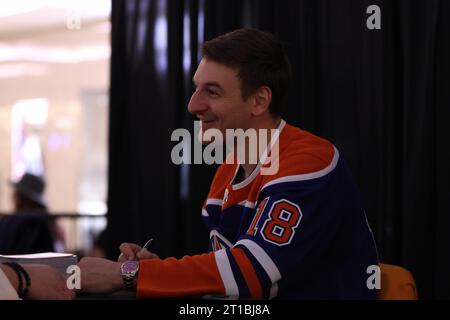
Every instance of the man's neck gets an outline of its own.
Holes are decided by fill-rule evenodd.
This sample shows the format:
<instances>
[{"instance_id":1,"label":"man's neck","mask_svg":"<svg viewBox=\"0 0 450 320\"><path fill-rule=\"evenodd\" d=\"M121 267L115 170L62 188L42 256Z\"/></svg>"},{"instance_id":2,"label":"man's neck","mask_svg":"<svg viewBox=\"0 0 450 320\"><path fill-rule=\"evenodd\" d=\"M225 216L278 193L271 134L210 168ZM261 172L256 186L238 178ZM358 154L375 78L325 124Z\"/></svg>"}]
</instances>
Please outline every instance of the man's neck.
<instances>
[{"instance_id":1,"label":"man's neck","mask_svg":"<svg viewBox=\"0 0 450 320\"><path fill-rule=\"evenodd\" d=\"M279 126L282 119L280 118L274 118L270 117L268 120L258 125L251 127L259 132L260 129L265 129L267 133L266 138L265 149L271 143L272 135L272 129L277 129ZM244 179L248 178L254 170L259 162L261 154L265 150L258 150L257 155L257 163L250 163L244 162L240 164L244 171ZM245 143L245 148L246 158L248 162L249 156L249 145ZM261 145L260 144L260 136L261 135L257 134L257 146Z\"/></svg>"}]
</instances>

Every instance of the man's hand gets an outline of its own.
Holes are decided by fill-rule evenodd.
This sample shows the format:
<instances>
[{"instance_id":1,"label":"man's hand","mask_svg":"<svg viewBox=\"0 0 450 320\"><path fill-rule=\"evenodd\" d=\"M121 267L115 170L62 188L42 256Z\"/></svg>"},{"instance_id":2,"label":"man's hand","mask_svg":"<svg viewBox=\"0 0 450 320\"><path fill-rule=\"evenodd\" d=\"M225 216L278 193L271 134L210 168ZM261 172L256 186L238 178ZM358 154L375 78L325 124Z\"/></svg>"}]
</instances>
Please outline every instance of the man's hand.
<instances>
[{"instance_id":1,"label":"man's hand","mask_svg":"<svg viewBox=\"0 0 450 320\"><path fill-rule=\"evenodd\" d=\"M91 257L84 257L78 264L81 271L81 291L89 293L108 294L117 291L123 288L123 281L120 268L121 268L121 263L101 258Z\"/></svg>"},{"instance_id":2,"label":"man's hand","mask_svg":"<svg viewBox=\"0 0 450 320\"><path fill-rule=\"evenodd\" d=\"M146 248L142 250L142 249L143 248L136 244L130 243L122 243L120 246L121 255L120 253L118 260L119 262L123 262L129 260L136 260L147 259L160 258L156 254L149 251Z\"/></svg>"},{"instance_id":3,"label":"man's hand","mask_svg":"<svg viewBox=\"0 0 450 320\"><path fill-rule=\"evenodd\" d=\"M23 267L28 273L31 281L31 285L28 292L27 299L52 300L68 300L74 298L75 294L73 290L68 289L65 276L57 270L51 267L46 265L28 264L24 264Z\"/></svg>"}]
</instances>

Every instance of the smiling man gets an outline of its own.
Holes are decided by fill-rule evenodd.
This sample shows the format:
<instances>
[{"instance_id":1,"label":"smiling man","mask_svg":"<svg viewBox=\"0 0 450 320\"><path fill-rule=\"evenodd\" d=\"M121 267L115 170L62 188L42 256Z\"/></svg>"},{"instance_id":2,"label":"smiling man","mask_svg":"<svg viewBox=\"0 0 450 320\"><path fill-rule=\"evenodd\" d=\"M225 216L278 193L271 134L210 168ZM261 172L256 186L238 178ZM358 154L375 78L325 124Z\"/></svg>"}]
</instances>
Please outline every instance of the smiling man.
<instances>
[{"instance_id":1,"label":"smiling man","mask_svg":"<svg viewBox=\"0 0 450 320\"><path fill-rule=\"evenodd\" d=\"M202 217L211 230L209 251L203 255L186 256L181 259L160 259L135 244L122 244L119 262L86 257L79 263L82 270L82 290L90 292L109 292L126 287L137 291L137 296L143 298L205 295L219 297L268 299L370 299L376 297L376 292L368 287L368 268L378 264L376 249L355 182L339 152L330 142L286 123L281 117L283 101L290 81L290 66L281 44L270 34L252 29L240 29L206 42L202 48L202 59L193 79L196 88L189 103L188 110L202 121L202 136L212 129L219 130L224 136L227 129L258 130L276 130L265 146L267 150L258 154L256 163L240 161L222 164L217 171L202 210ZM276 159L280 166L275 174L262 174L263 168Z\"/></svg>"}]
</instances>

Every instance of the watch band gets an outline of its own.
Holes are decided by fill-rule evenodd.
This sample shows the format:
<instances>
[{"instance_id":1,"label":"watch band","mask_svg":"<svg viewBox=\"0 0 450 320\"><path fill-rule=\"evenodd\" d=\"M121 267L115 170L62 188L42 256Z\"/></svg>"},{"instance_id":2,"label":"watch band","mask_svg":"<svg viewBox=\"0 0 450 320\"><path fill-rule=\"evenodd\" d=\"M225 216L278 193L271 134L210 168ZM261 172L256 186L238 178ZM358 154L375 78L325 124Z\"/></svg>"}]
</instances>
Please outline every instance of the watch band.
<instances>
[{"instance_id":1,"label":"watch band","mask_svg":"<svg viewBox=\"0 0 450 320\"><path fill-rule=\"evenodd\" d=\"M135 285L135 274L128 273L123 275L123 280L125 288L130 289L134 289Z\"/></svg>"}]
</instances>

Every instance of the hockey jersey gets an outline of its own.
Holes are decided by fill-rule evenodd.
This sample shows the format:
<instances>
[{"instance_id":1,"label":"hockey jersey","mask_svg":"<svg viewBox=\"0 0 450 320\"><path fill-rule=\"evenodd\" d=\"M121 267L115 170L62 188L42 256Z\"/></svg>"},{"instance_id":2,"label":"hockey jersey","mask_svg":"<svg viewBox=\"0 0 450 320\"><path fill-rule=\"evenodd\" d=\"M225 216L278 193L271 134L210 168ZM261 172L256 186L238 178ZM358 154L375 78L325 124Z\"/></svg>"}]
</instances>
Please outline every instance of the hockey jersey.
<instances>
[{"instance_id":1,"label":"hockey jersey","mask_svg":"<svg viewBox=\"0 0 450 320\"><path fill-rule=\"evenodd\" d=\"M376 297L376 291L368 287L368 267L379 264L372 234L367 222L359 193L353 178L339 152L331 143L308 132L289 125L282 120L277 137L278 153L271 156L270 161L278 161L278 170L275 174L263 175L261 169L269 164L262 161L248 178L240 182L235 182L240 165L225 163L218 168L202 210L202 217L211 230L209 252L201 255L186 256L181 259L170 258L162 260L141 260L138 281L138 297L163 297L209 295L217 297L267 299L370 299Z\"/></svg>"}]
</instances>

